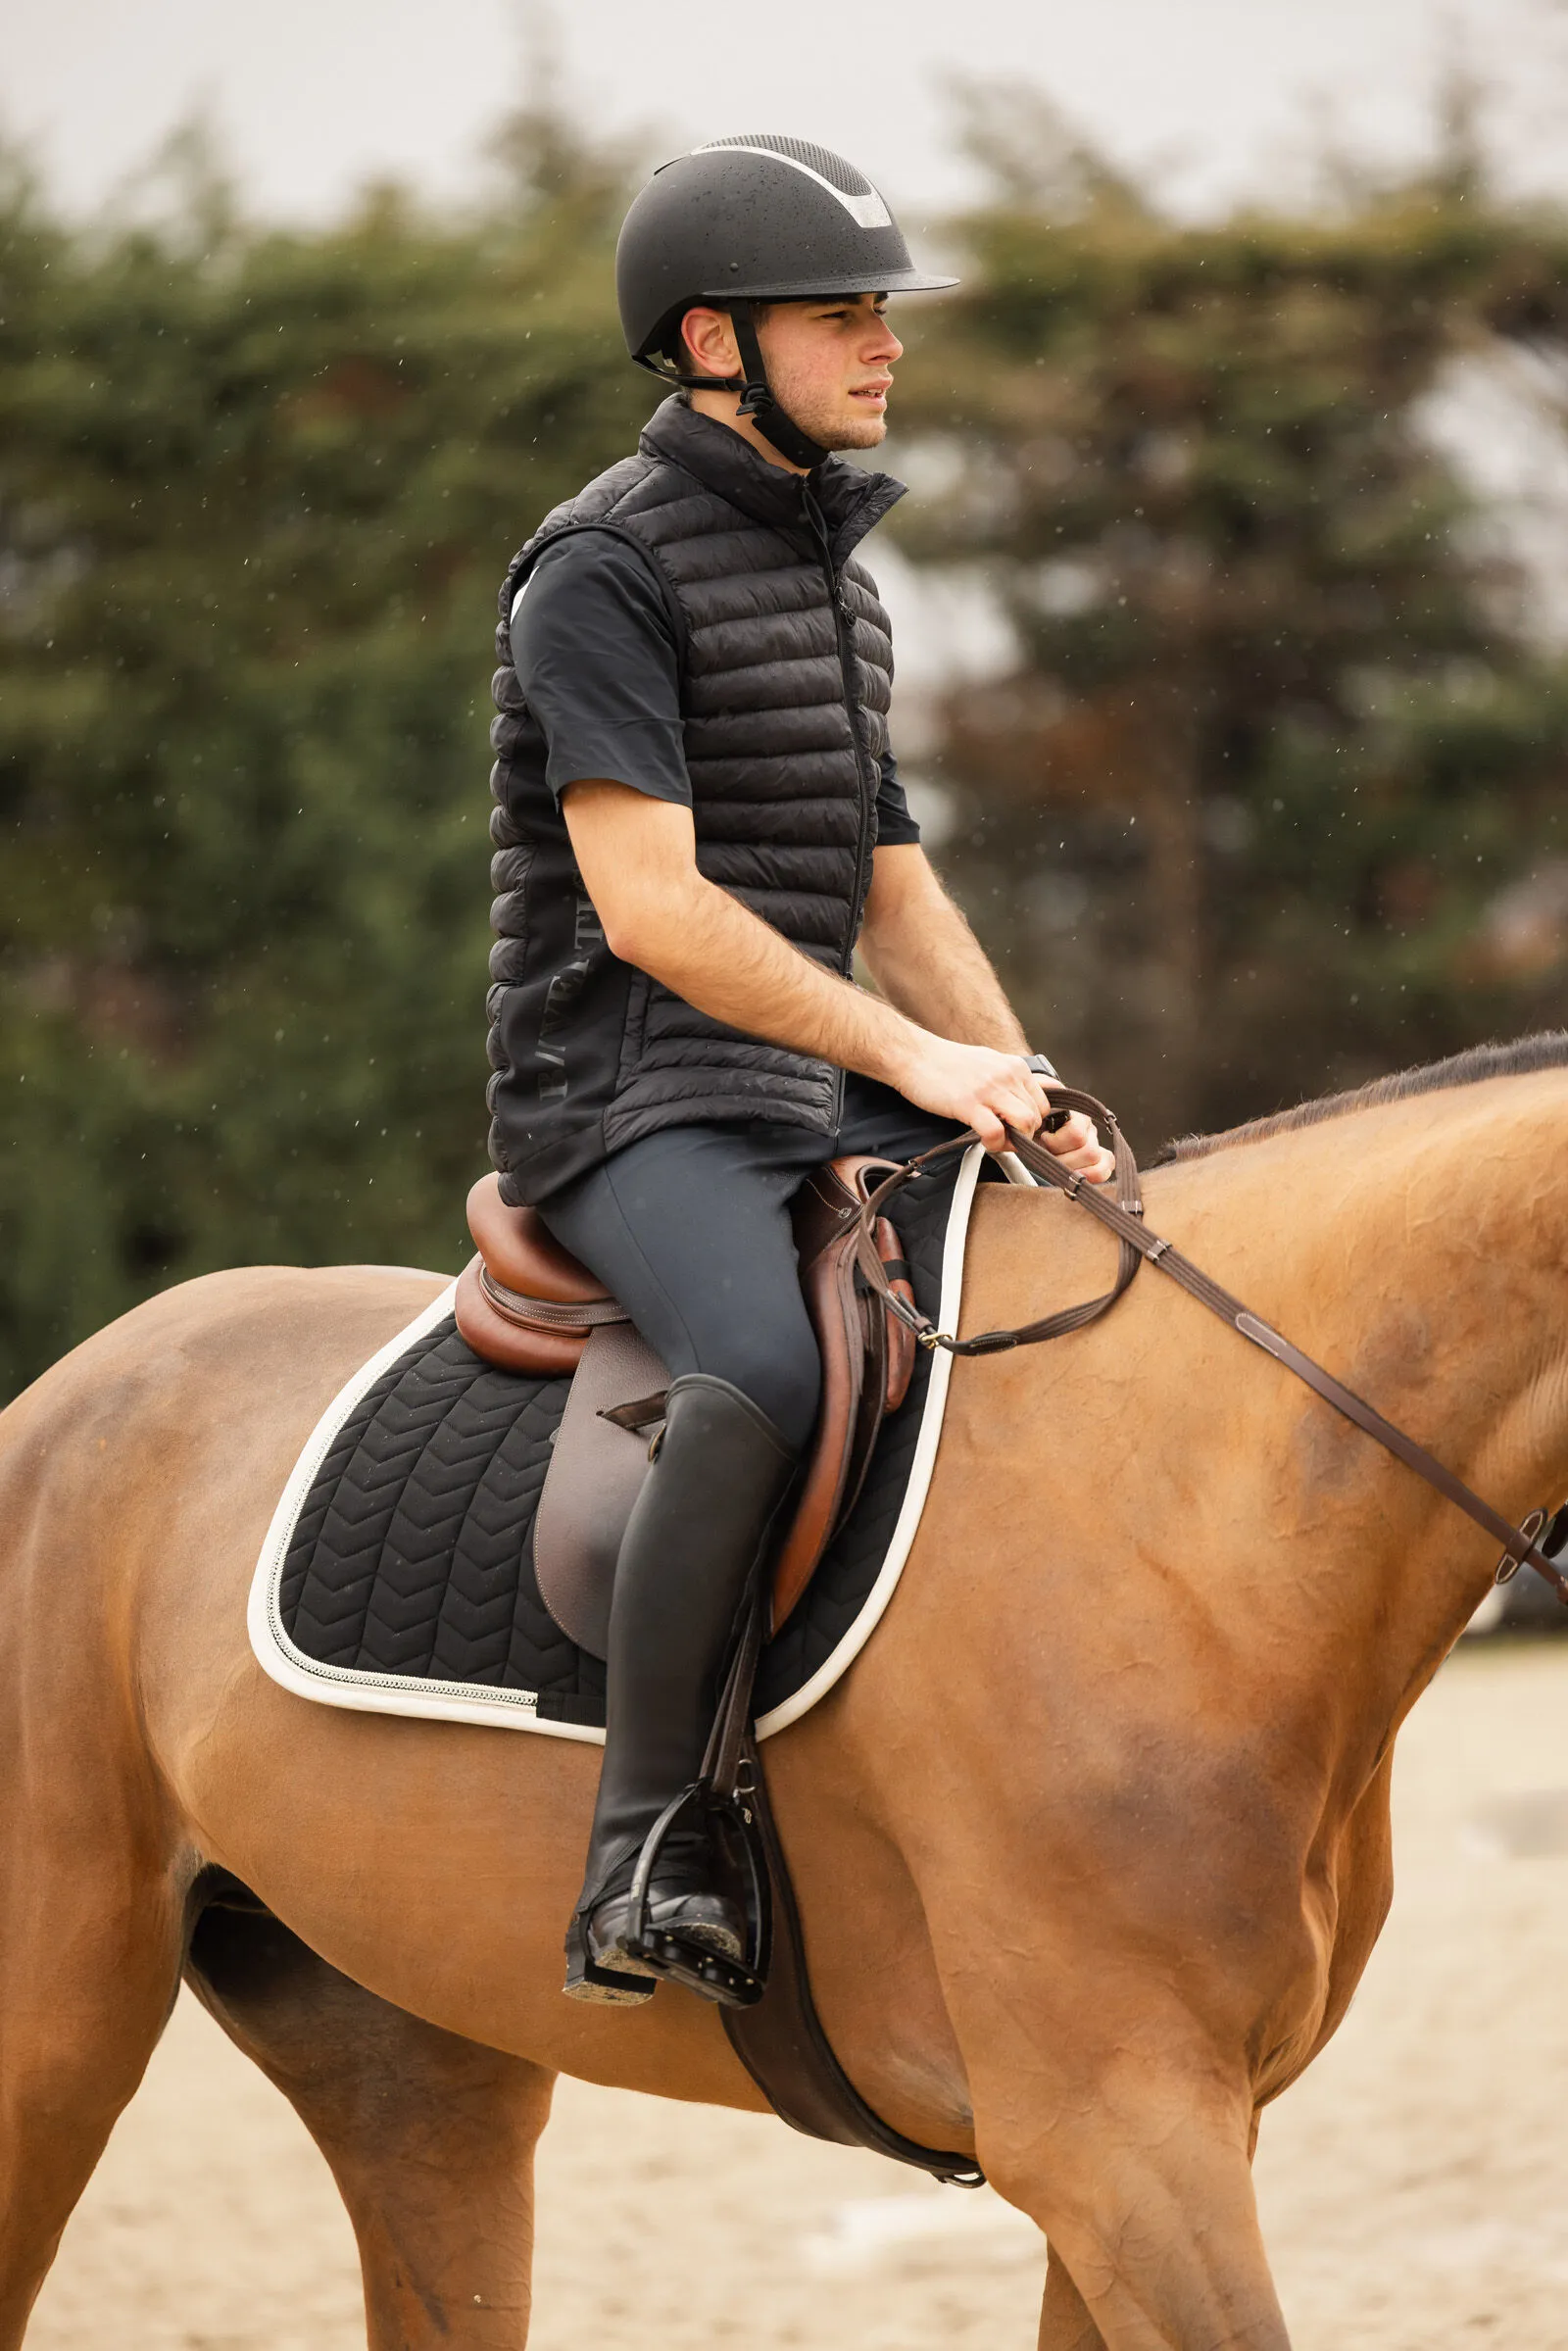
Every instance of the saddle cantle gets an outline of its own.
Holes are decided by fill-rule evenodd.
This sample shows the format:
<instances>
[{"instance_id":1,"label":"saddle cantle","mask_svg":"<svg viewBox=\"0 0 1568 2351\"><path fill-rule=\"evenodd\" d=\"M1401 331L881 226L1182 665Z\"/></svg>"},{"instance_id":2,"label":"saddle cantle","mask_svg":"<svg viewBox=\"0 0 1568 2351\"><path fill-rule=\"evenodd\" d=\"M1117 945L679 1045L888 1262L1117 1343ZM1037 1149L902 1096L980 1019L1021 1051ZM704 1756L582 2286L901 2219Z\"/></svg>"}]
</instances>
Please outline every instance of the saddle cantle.
<instances>
[{"instance_id":1,"label":"saddle cantle","mask_svg":"<svg viewBox=\"0 0 1568 2351\"><path fill-rule=\"evenodd\" d=\"M476 1181L467 1198L467 1222L477 1252L458 1281L455 1314L461 1334L478 1355L499 1367L534 1377L571 1373L577 1368L592 1330L629 1321L627 1315L590 1272L554 1239L536 1209L510 1206L500 1199L498 1176Z\"/></svg>"},{"instance_id":2,"label":"saddle cantle","mask_svg":"<svg viewBox=\"0 0 1568 2351\"><path fill-rule=\"evenodd\" d=\"M535 1573L544 1604L564 1633L596 1657L606 1655L611 1589L620 1538L657 1440L669 1374L603 1285L553 1238L536 1210L504 1203L494 1175L476 1182L467 1199L468 1227L478 1252L459 1279L454 1302L458 1331L486 1362L532 1377L571 1375L572 1385L554 1447L535 1525ZM820 1168L802 1187L793 1213L802 1283L822 1357L822 1404L797 1505L774 1571L771 1623L776 1632L798 1601L826 1546L858 1495L883 1418L905 1400L914 1360L913 1335L865 1290L856 1272L854 1212L889 1160L852 1155ZM877 1248L894 1286L913 1303L897 1233L889 1220L878 1219Z\"/></svg>"}]
</instances>

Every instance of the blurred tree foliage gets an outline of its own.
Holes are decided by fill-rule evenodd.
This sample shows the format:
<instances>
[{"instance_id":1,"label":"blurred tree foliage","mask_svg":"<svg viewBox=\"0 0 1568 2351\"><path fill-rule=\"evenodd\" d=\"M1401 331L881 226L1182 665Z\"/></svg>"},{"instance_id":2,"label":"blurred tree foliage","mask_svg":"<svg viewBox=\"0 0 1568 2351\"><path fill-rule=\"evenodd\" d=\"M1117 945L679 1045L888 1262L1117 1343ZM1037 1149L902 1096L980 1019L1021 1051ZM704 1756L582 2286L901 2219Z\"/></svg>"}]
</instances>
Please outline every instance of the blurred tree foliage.
<instances>
[{"instance_id":1,"label":"blurred tree foliage","mask_svg":"<svg viewBox=\"0 0 1568 2351\"><path fill-rule=\"evenodd\" d=\"M896 525L919 558L974 565L1004 607L1019 648L1013 676L950 696L939 719L935 771L956 791L958 824L944 860L1043 1042L1127 1117L1143 1141L1240 1118L1568 1009L1568 867L1559 862L1568 668L1532 643L1518 591L1424 428L1426 408L1456 363L1514 339L1551 348L1568 327L1568 220L1508 210L1489 196L1463 107L1431 175L1395 189L1346 186L1311 219L1250 215L1207 226L1173 226L1068 136L1038 99L979 93L972 146L993 176L994 201L961 225L966 286L921 333L900 376L899 430L923 436L908 471L940 494L908 501ZM1541 867L1513 906L1498 891Z\"/></svg>"},{"instance_id":2,"label":"blurred tree foliage","mask_svg":"<svg viewBox=\"0 0 1568 2351\"><path fill-rule=\"evenodd\" d=\"M388 188L333 229L282 233L246 224L194 142L163 220L94 231L66 228L16 171L0 195L0 1394L138 1297L208 1267L266 1258L459 1263L463 1191L482 1165L488 638L506 558L548 507L632 444L650 389L625 364L613 317L610 255L628 181L621 158L584 151L545 108L507 126L505 194L483 218L431 220ZM1506 336L1552 343L1564 322L1568 226L1502 210L1462 156L1416 187L1353 194L1320 217L1175 227L1027 107L981 122L996 200L955 231L969 249L962 296L912 313L892 461L916 486L896 526L919 559L978 565L1016 628L1017 673L941 710L934 757L959 820L942 858L1045 1041L1152 1140L1562 1010L1567 896L1550 898L1567 687L1561 662L1532 650L1452 475L1418 428L1422 404L1455 358ZM1547 896L1522 962L1487 946L1497 890L1541 868Z\"/></svg>"},{"instance_id":3,"label":"blurred tree foliage","mask_svg":"<svg viewBox=\"0 0 1568 2351\"><path fill-rule=\"evenodd\" d=\"M268 1259L461 1263L463 1196L483 1161L489 634L506 561L542 513L627 447L649 405L615 332L610 278L624 169L572 147L553 119L516 119L503 143L510 178L492 219L432 223L386 190L330 233L270 233L244 226L195 150L167 221L107 236L65 231L15 173L0 205L0 1393L152 1289L218 1265Z\"/></svg>"}]
</instances>

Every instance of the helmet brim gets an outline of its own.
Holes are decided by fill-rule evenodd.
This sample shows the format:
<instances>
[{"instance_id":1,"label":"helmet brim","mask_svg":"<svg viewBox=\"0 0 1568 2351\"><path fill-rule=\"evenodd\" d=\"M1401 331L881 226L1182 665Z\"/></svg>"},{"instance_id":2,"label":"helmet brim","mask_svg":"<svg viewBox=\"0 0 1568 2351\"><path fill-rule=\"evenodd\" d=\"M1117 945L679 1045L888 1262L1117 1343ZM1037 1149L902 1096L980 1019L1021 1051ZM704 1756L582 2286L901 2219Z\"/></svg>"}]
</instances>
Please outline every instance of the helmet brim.
<instances>
[{"instance_id":1,"label":"helmet brim","mask_svg":"<svg viewBox=\"0 0 1568 2351\"><path fill-rule=\"evenodd\" d=\"M691 297L691 303L722 308L735 299L775 300L809 300L863 293L887 294L946 290L959 284L958 278L911 269L887 272L871 286L863 275L737 283L733 281L722 287L710 288Z\"/></svg>"}]
</instances>

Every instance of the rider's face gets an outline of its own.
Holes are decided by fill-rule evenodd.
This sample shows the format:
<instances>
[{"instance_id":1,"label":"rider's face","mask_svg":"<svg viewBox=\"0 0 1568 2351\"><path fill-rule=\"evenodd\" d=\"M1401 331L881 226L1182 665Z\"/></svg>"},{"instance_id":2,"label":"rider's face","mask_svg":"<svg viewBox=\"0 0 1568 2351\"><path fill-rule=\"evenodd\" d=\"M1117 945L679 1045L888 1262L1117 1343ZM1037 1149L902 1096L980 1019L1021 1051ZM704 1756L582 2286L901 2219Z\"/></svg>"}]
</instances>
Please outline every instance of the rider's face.
<instances>
[{"instance_id":1,"label":"rider's face","mask_svg":"<svg viewBox=\"0 0 1568 2351\"><path fill-rule=\"evenodd\" d=\"M781 302L770 307L759 324L759 339L772 390L785 412L807 434L825 448L872 448L885 438L887 397L892 381L892 367L904 349L884 316L885 296L868 293L805 302ZM740 375L742 363L727 314L696 309L684 320L686 339L703 373ZM694 403L703 408L730 396L698 394Z\"/></svg>"},{"instance_id":2,"label":"rider's face","mask_svg":"<svg viewBox=\"0 0 1568 2351\"><path fill-rule=\"evenodd\" d=\"M769 311L759 328L759 338L771 385L784 411L814 440L826 448L872 448L885 439L887 398L892 382L892 367L904 350L883 314L883 296L865 294L818 302L779 304Z\"/></svg>"}]
</instances>

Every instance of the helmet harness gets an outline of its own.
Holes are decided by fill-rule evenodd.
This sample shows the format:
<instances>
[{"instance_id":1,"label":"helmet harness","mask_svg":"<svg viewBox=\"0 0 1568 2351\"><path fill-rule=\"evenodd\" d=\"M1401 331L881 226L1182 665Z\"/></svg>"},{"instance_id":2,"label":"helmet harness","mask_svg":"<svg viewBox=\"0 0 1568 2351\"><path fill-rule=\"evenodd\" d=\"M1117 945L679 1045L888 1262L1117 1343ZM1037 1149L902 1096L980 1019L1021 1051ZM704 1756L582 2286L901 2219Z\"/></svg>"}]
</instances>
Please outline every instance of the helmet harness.
<instances>
[{"instance_id":1,"label":"helmet harness","mask_svg":"<svg viewBox=\"0 0 1568 2351\"><path fill-rule=\"evenodd\" d=\"M742 364L742 393L737 414L756 420L760 432L787 460L810 470L831 453L805 432L780 405L769 383L759 338L754 303L751 297L736 296L726 304ZM663 367L652 356L637 354L637 363L657 375L685 389L735 390L735 377L685 374Z\"/></svg>"}]
</instances>

